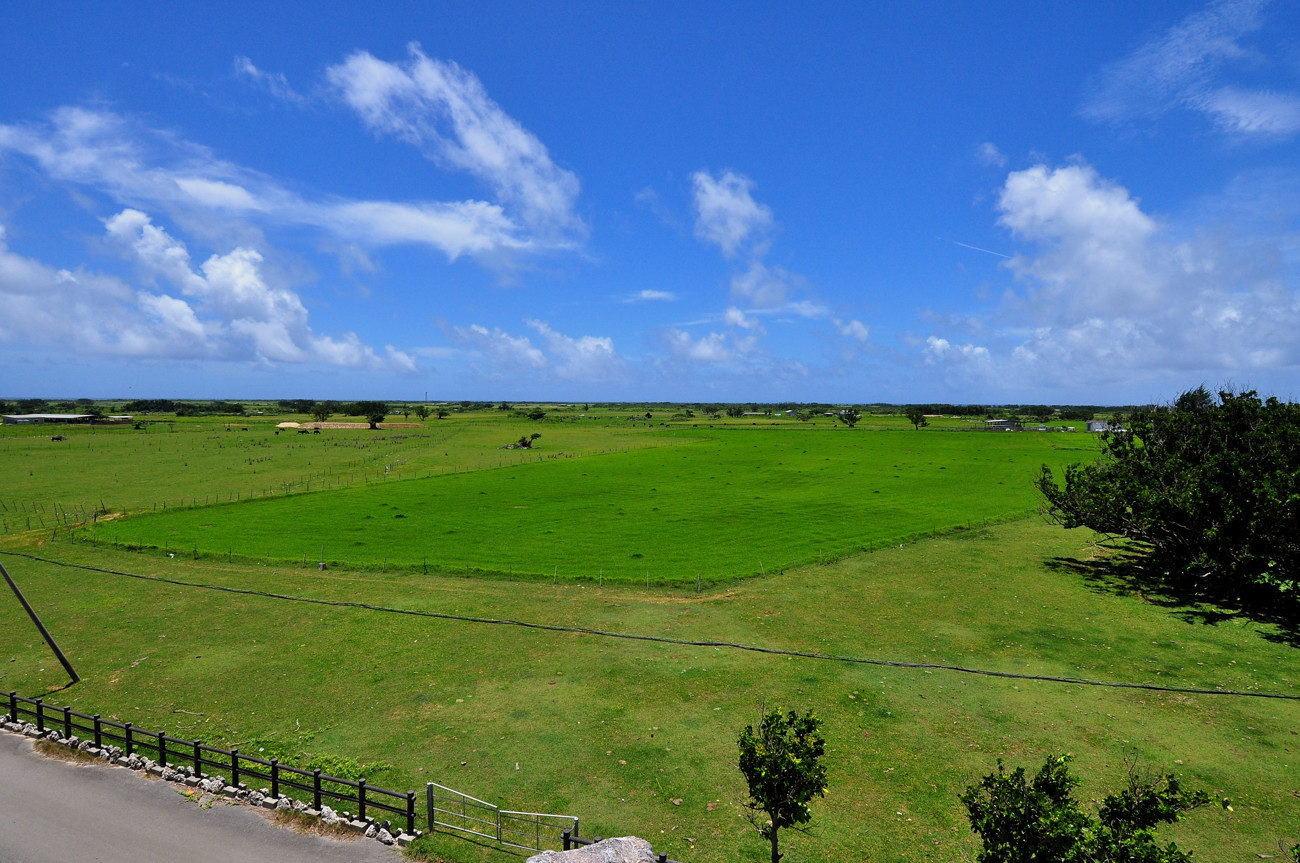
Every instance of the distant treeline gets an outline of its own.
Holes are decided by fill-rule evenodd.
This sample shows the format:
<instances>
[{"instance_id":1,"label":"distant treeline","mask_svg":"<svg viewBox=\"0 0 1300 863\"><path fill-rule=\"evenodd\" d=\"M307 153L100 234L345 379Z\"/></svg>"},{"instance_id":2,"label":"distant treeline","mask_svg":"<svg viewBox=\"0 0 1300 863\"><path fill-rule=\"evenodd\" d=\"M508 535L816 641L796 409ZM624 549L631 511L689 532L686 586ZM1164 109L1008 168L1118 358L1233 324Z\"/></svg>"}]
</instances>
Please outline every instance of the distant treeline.
<instances>
[{"instance_id":1,"label":"distant treeline","mask_svg":"<svg viewBox=\"0 0 1300 863\"><path fill-rule=\"evenodd\" d=\"M175 401L168 399L144 399L127 402L122 407L123 412L130 414L145 413L173 413L179 417L187 417L217 415L234 415L241 416L245 414L245 407L239 403L220 401L193 403Z\"/></svg>"}]
</instances>

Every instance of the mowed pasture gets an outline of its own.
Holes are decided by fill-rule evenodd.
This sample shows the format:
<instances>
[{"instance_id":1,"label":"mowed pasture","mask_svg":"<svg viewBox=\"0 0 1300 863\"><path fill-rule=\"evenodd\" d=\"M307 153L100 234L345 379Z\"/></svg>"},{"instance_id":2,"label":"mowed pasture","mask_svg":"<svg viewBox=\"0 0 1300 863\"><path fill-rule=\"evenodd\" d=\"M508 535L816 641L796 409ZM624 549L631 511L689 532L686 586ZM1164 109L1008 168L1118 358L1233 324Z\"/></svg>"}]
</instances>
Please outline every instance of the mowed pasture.
<instances>
[{"instance_id":1,"label":"mowed pasture","mask_svg":"<svg viewBox=\"0 0 1300 863\"><path fill-rule=\"evenodd\" d=\"M740 816L745 784L736 767L736 735L764 704L816 709L825 721L830 791L813 805L813 835L785 837L789 861L966 861L976 848L956 796L1001 759L1036 770L1048 753L1074 752L1085 801L1122 785L1125 754L1137 754L1141 770L1176 770L1191 784L1231 798L1235 811L1204 810L1168 833L1205 860L1245 860L1275 852L1279 838L1300 836L1296 702L1068 685L638 641L315 605L137 579L5 557L8 565L84 677L72 688L15 601L0 602L3 686L180 736L316 764L356 763L372 784L405 790L433 780L514 809L577 814L587 835L644 835L674 858L692 863L766 860L768 849ZM68 561L181 580L315 598L699 640L716 639L783 649L1173 686L1300 693L1300 656L1270 629L1229 614L1212 627L1140 596L1119 594L1052 565L1058 558L1089 558L1088 539L1031 518L807 567L695 598L622 587L288 569L119 553L82 545L32 548ZM481 861L514 859L460 839L439 836L423 843L430 859Z\"/></svg>"},{"instance_id":2,"label":"mowed pasture","mask_svg":"<svg viewBox=\"0 0 1300 863\"><path fill-rule=\"evenodd\" d=\"M509 451L500 468L427 476L400 482L372 482L310 495L282 495L221 505L167 510L108 521L86 530L80 540L223 558L236 557L304 566L322 557L330 567L452 571L650 583L714 582L782 570L948 530L971 527L1033 511L1037 502L1030 480L1041 462L1058 466L1094 456L1096 439L1088 435L886 431L800 426L757 428L734 425L710 429L683 428L642 432L670 445L570 458L550 448L564 436L547 428L535 451Z\"/></svg>"}]
</instances>

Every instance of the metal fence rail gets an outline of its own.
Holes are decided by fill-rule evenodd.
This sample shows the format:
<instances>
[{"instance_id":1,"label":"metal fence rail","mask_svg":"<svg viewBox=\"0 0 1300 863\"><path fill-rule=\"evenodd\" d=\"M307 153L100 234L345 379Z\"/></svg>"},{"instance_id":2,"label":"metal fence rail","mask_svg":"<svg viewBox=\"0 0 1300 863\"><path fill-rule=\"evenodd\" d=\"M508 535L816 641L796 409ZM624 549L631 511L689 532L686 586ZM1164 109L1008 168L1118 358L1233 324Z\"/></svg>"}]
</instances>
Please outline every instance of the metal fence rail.
<instances>
[{"instance_id":1,"label":"metal fence rail","mask_svg":"<svg viewBox=\"0 0 1300 863\"><path fill-rule=\"evenodd\" d=\"M431 782L426 785L426 800L430 830L444 829L488 839L509 846L533 851L552 850L564 850L564 834L578 835L579 820L576 816L503 810L494 804L483 801L446 786Z\"/></svg>"},{"instance_id":2,"label":"metal fence rail","mask_svg":"<svg viewBox=\"0 0 1300 863\"><path fill-rule=\"evenodd\" d=\"M357 817L364 821L370 809L390 814L404 821L406 833L414 834L416 821L416 795L414 791L400 792L368 785L364 777L354 781L283 764L274 758L268 760L204 744L199 740L186 740L136 727L130 722L123 723L77 712L66 706L59 708L44 703L43 698L27 699L10 690L5 712L12 722L32 721L40 732L53 728L69 738L75 734L93 742L95 746L120 745L126 755L147 754L163 767L189 767L198 778L219 776L238 788L244 787L243 779L265 781L268 785L273 799L285 795L309 801L312 808L320 812L324 798L357 806Z\"/></svg>"}]
</instances>

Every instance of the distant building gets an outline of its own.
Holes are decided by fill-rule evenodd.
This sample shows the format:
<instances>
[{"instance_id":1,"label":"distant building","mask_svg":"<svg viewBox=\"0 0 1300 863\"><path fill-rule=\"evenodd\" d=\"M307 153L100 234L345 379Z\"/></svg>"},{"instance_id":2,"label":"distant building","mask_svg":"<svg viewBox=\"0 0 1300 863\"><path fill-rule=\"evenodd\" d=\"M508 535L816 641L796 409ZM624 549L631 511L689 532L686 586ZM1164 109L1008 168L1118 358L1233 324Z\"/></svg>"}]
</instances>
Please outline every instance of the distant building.
<instances>
[{"instance_id":1,"label":"distant building","mask_svg":"<svg viewBox=\"0 0 1300 863\"><path fill-rule=\"evenodd\" d=\"M1018 427L1016 423L1009 419L991 419L985 421L985 426L987 430L995 431L1012 430Z\"/></svg>"},{"instance_id":2,"label":"distant building","mask_svg":"<svg viewBox=\"0 0 1300 863\"><path fill-rule=\"evenodd\" d=\"M1086 424L1087 432L1108 432L1112 430L1112 428L1109 422L1104 420L1089 420Z\"/></svg>"}]
</instances>

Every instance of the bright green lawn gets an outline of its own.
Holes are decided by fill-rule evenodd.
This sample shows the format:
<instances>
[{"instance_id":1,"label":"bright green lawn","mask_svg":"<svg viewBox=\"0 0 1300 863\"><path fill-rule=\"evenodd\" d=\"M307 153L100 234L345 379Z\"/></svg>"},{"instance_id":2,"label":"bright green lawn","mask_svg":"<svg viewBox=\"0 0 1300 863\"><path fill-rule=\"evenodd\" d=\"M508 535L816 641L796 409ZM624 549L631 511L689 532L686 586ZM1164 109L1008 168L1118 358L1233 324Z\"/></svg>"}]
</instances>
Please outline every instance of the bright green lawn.
<instances>
[{"instance_id":1,"label":"bright green lawn","mask_svg":"<svg viewBox=\"0 0 1300 863\"><path fill-rule=\"evenodd\" d=\"M84 677L82 683L48 698L174 734L271 752L344 756L392 765L366 774L372 783L405 790L432 778L510 808L577 814L587 835L644 835L676 859L701 863L764 860L768 849L738 816L744 782L735 767L737 733L763 703L817 709L826 721L830 792L813 806L815 839L790 834L787 860L965 861L975 848L956 795L1001 759L1035 769L1048 752L1073 751L1087 800L1122 783L1124 751L1139 752L1142 768L1179 770L1190 783L1233 798L1235 812L1202 811L1171 833L1206 861L1246 860L1275 850L1278 837L1300 838L1297 761L1300 703L1092 688L857 665L309 606L130 579L4 558ZM1300 693L1300 653L1246 620L1230 617L1214 627L1196 623L1138 596L1116 596L1045 564L1056 556L1088 557L1084 537L1028 519L800 569L702 597L610 587L241 566L46 544L31 550L103 566L316 597L854 655L1186 686ZM16 602L0 602L0 686L39 695L65 682ZM437 854L455 861L506 859L461 840L436 839Z\"/></svg>"},{"instance_id":2,"label":"bright green lawn","mask_svg":"<svg viewBox=\"0 0 1300 863\"><path fill-rule=\"evenodd\" d=\"M312 494L154 513L102 523L95 531L100 543L142 544L166 551L289 561L325 560L353 568L395 566L479 571L652 582L718 581L833 558L924 533L965 527L1032 511L1038 503L1031 481L1041 463L1060 464L1094 457L1096 440L1087 435L874 431L805 426L752 428L738 425L713 429L677 429L662 436L676 445L578 458L556 457L567 428L548 429L531 461L500 470L482 470Z\"/></svg>"}]
</instances>

